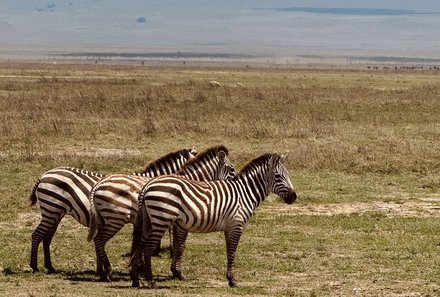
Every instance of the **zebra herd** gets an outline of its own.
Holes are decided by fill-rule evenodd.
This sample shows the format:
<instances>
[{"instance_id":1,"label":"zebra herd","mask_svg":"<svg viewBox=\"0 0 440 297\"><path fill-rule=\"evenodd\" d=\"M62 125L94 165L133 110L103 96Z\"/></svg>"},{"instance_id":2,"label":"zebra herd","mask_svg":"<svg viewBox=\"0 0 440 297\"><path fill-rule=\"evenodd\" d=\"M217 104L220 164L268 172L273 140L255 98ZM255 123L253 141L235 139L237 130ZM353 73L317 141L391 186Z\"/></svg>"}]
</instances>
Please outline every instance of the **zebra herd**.
<instances>
[{"instance_id":1,"label":"zebra herd","mask_svg":"<svg viewBox=\"0 0 440 297\"><path fill-rule=\"evenodd\" d=\"M288 155L264 154L250 161L238 173L230 161L228 149L223 145L218 145L199 153L194 149L185 149L173 152L147 165L143 172L128 174L112 174L107 176L75 168L61 167L52 169L43 173L33 188L30 198L32 205L39 201L41 216L41 221L32 234L30 266L35 273L39 271L37 262L39 245L43 240L44 265L48 273L55 273L50 254L50 244L60 222L65 215L71 215L82 225L89 227L88 241L94 241L96 256L96 272L101 281L112 281L111 264L104 249L106 244L127 222L134 225L130 264L131 268L130 275L133 287L139 287L139 272L143 273L151 288L157 287L152 276L151 257L157 253L164 233L169 229L170 235L170 249L172 258L171 271L174 278L185 279L182 269L181 261L188 232L206 233L224 230L227 250L227 269L226 276L231 287L237 286L233 271L236 251L240 237L253 212L272 191L290 205L297 197L284 164Z\"/></svg>"}]
</instances>

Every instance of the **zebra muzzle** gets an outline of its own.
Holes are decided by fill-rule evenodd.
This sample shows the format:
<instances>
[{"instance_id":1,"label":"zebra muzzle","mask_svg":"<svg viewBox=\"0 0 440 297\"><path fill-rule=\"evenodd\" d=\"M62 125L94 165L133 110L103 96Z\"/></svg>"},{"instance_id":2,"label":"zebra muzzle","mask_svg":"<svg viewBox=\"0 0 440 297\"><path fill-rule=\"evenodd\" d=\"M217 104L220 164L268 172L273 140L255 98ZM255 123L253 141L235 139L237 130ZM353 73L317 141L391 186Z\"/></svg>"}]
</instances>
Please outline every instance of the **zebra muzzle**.
<instances>
[{"instance_id":1,"label":"zebra muzzle","mask_svg":"<svg viewBox=\"0 0 440 297\"><path fill-rule=\"evenodd\" d=\"M296 201L297 197L297 195L295 191L293 190L291 190L288 194L283 197L285 202L288 204L292 204Z\"/></svg>"}]
</instances>

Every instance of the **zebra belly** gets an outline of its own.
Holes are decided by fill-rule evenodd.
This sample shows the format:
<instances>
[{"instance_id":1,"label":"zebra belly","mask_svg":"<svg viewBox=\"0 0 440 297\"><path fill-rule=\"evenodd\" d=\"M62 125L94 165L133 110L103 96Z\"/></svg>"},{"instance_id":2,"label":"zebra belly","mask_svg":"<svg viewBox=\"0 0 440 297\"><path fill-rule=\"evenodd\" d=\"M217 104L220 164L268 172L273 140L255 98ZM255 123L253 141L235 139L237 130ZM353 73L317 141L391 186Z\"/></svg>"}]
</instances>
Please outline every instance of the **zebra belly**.
<instances>
[{"instance_id":1,"label":"zebra belly","mask_svg":"<svg viewBox=\"0 0 440 297\"><path fill-rule=\"evenodd\" d=\"M202 233L206 233L225 230L228 224L228 220L229 214L215 209L207 200L194 199L186 196L180 185L172 184L167 184L167 190L160 189L156 190L152 186L144 198L144 205L150 217L151 223L153 225L165 227L175 223L183 229L189 232Z\"/></svg>"},{"instance_id":2,"label":"zebra belly","mask_svg":"<svg viewBox=\"0 0 440 297\"><path fill-rule=\"evenodd\" d=\"M186 223L181 220L177 220L175 223L181 228L191 233L209 233L213 232L224 231L226 228L222 225L221 224L219 225L207 227L207 226L202 227L202 226L184 224Z\"/></svg>"},{"instance_id":3,"label":"zebra belly","mask_svg":"<svg viewBox=\"0 0 440 297\"><path fill-rule=\"evenodd\" d=\"M212 232L223 231L227 229L229 219L228 221L224 216L213 215L209 212L203 213L198 212L196 216L188 216L189 212L184 212L179 215L179 218L175 222L178 226L187 231L193 233L208 233Z\"/></svg>"}]
</instances>

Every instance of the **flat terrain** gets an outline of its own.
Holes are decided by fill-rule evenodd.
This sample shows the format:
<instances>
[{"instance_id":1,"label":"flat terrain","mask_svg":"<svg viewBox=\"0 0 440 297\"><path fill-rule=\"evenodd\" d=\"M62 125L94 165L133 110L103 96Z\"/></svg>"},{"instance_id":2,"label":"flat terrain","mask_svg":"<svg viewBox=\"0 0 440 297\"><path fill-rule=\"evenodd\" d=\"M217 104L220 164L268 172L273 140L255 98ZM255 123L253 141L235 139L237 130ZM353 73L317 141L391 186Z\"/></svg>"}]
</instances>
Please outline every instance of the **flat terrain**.
<instances>
[{"instance_id":1,"label":"flat terrain","mask_svg":"<svg viewBox=\"0 0 440 297\"><path fill-rule=\"evenodd\" d=\"M325 67L321 69L256 68L252 65L217 65L206 67L202 65L104 64L80 63L0 63L0 254L0 296L183 296L187 295L214 296L250 295L258 296L440 296L440 120L440 83L438 71L342 69ZM39 207L29 207L29 194L39 175L56 166L72 166L102 173L138 171L150 162L169 152L194 146L200 151L217 144L225 144L230 150L230 158L239 170L247 161L265 152L289 152L288 170L299 196L295 205L285 205L272 194L256 212L244 233L237 253L236 276L241 288L229 289L225 278L226 258L223 234L190 234L184 257L184 270L189 280L177 281L168 279L170 261L168 252L153 260L153 271L159 281L159 289L131 289L128 273L128 265L132 226L127 226L109 242L107 250L115 272L115 282L101 284L94 275L95 259L93 244L86 241L87 229L70 217L63 219L52 243L52 260L59 273L50 275L44 273L41 247L39 262L42 272L33 274L28 266L32 232L40 220ZM210 88L209 80L219 81L223 88Z\"/></svg>"}]
</instances>

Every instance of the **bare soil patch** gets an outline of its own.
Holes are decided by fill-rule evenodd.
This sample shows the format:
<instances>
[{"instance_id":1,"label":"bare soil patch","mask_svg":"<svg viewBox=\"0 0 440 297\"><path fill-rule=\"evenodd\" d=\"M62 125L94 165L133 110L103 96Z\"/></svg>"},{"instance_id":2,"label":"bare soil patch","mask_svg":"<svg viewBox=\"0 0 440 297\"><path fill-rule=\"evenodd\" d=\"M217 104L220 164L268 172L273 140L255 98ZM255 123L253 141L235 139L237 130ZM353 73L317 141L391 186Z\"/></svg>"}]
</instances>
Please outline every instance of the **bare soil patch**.
<instances>
[{"instance_id":1,"label":"bare soil patch","mask_svg":"<svg viewBox=\"0 0 440 297\"><path fill-rule=\"evenodd\" d=\"M343 203L317 204L313 204L299 205L295 207L278 205L272 205L266 208L269 213L279 214L304 215L320 215L324 216L343 215L375 213L379 213L389 217L440 217L440 198L427 198L425 199L421 199L395 202L395 201L388 202L382 201L365 202Z\"/></svg>"}]
</instances>

